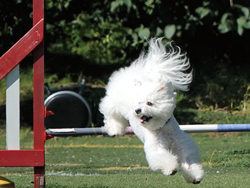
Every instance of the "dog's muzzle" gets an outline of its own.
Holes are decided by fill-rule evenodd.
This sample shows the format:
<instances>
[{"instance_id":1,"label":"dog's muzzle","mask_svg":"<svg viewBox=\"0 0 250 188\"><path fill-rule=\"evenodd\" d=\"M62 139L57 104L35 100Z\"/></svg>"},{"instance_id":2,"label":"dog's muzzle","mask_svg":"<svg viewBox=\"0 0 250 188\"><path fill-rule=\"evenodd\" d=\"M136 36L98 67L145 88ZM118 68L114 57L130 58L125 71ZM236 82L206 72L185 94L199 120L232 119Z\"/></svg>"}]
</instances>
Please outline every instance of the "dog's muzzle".
<instances>
[{"instance_id":1,"label":"dog's muzzle","mask_svg":"<svg viewBox=\"0 0 250 188\"><path fill-rule=\"evenodd\" d=\"M139 119L141 123L143 123L147 122L151 119L153 118L150 116L142 115ZM138 109L135 110L135 113L138 115L140 115L142 111L139 107Z\"/></svg>"},{"instance_id":2,"label":"dog's muzzle","mask_svg":"<svg viewBox=\"0 0 250 188\"><path fill-rule=\"evenodd\" d=\"M146 116L144 115L139 119L141 123L143 123L147 122L151 119L153 118L150 116Z\"/></svg>"}]
</instances>

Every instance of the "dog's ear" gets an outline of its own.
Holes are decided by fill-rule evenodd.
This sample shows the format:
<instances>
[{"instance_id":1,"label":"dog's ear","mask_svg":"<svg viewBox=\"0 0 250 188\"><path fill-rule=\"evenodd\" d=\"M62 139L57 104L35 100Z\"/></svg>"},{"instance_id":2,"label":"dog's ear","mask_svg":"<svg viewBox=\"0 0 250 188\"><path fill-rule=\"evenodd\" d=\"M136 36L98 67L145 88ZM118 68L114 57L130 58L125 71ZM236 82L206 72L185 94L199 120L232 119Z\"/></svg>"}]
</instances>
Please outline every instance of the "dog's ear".
<instances>
[{"instance_id":1,"label":"dog's ear","mask_svg":"<svg viewBox=\"0 0 250 188\"><path fill-rule=\"evenodd\" d=\"M159 76L157 79L159 80L157 81L160 89L157 90L157 92L163 91L165 88L165 82L162 76Z\"/></svg>"},{"instance_id":2,"label":"dog's ear","mask_svg":"<svg viewBox=\"0 0 250 188\"><path fill-rule=\"evenodd\" d=\"M167 81L161 80L158 82L159 86L157 92L158 92L166 90L164 91L169 91L172 90L170 91L174 92L173 89L174 89L172 85L172 82L171 81Z\"/></svg>"},{"instance_id":3,"label":"dog's ear","mask_svg":"<svg viewBox=\"0 0 250 188\"><path fill-rule=\"evenodd\" d=\"M158 90L156 91L159 92L165 89L163 88L165 87L162 87Z\"/></svg>"},{"instance_id":4,"label":"dog's ear","mask_svg":"<svg viewBox=\"0 0 250 188\"><path fill-rule=\"evenodd\" d=\"M140 81L135 79L134 81L134 85L137 86L141 86L142 84Z\"/></svg>"}]
</instances>

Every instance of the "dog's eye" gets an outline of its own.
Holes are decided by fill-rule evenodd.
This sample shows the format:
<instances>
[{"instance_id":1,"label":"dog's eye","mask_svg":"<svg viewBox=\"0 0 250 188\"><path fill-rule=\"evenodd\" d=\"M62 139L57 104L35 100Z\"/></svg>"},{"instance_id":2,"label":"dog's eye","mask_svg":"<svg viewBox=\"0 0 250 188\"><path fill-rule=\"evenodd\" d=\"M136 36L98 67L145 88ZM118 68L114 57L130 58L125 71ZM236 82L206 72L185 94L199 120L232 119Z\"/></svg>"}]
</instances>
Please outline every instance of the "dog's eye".
<instances>
[{"instance_id":1,"label":"dog's eye","mask_svg":"<svg viewBox=\"0 0 250 188\"><path fill-rule=\"evenodd\" d=\"M147 104L148 106L152 106L153 104L153 103L148 101Z\"/></svg>"}]
</instances>

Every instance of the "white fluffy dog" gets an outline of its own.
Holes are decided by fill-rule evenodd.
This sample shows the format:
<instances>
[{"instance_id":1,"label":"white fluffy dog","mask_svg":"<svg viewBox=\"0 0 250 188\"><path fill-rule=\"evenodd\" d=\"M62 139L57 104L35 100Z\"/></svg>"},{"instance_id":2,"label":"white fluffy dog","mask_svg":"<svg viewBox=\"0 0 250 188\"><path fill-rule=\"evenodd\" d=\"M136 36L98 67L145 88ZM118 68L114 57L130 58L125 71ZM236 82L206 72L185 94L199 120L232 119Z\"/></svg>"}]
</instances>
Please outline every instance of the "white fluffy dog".
<instances>
[{"instance_id":1,"label":"white fluffy dog","mask_svg":"<svg viewBox=\"0 0 250 188\"><path fill-rule=\"evenodd\" d=\"M175 90L188 90L188 85L192 80L192 73L185 73L189 68L190 65L186 55L181 53L179 47L170 44L167 51L166 46L162 43L162 39L156 39L154 38L149 41L149 48L148 53L142 53L139 58L128 67L123 68L113 73L106 88L106 95L101 101L99 108L100 112L104 115L105 130L109 136L120 135L126 134L126 127L130 125L137 136L144 144L144 149L149 166L153 170L159 170L165 175L172 175L176 173L178 169L178 161L180 162L183 175L187 182L196 184L200 182L204 174L200 160L198 148L193 140L181 130L173 114L176 104L176 95Z\"/></svg>"}]
</instances>

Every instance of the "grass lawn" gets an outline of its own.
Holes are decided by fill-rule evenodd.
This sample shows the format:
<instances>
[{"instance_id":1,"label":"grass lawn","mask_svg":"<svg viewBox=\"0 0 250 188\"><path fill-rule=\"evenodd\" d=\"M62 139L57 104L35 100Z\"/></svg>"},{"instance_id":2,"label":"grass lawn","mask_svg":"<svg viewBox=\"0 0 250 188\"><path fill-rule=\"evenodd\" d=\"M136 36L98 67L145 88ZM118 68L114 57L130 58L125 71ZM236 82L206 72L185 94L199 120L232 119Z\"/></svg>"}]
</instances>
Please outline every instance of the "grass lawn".
<instances>
[{"instance_id":1,"label":"grass lawn","mask_svg":"<svg viewBox=\"0 0 250 188\"><path fill-rule=\"evenodd\" d=\"M142 144L134 135L129 135L122 137L116 137L112 138L105 136L94 136L58 138L47 140L45 145L46 149L46 187L54 188L58 187L62 188L67 187L74 188L87 187L98 188L141 187L145 188L156 187L203 187L220 188L224 187L229 188L242 188L249 187L250 181L250 149L249 145L250 141L250 133L204 133L202 134L190 134L199 146L206 174L203 181L199 185L187 184L182 176L182 171L173 176L165 176L158 172L154 172L149 169L146 162ZM20 188L33 187L33 185L29 182L33 181L33 168L9 168L1 167L0 170L1 175L15 182L16 187ZM21 149L31 149L33 143L32 136L27 129L21 129ZM0 148L5 150L5 143L2 129L0 138L1 142Z\"/></svg>"}]
</instances>

